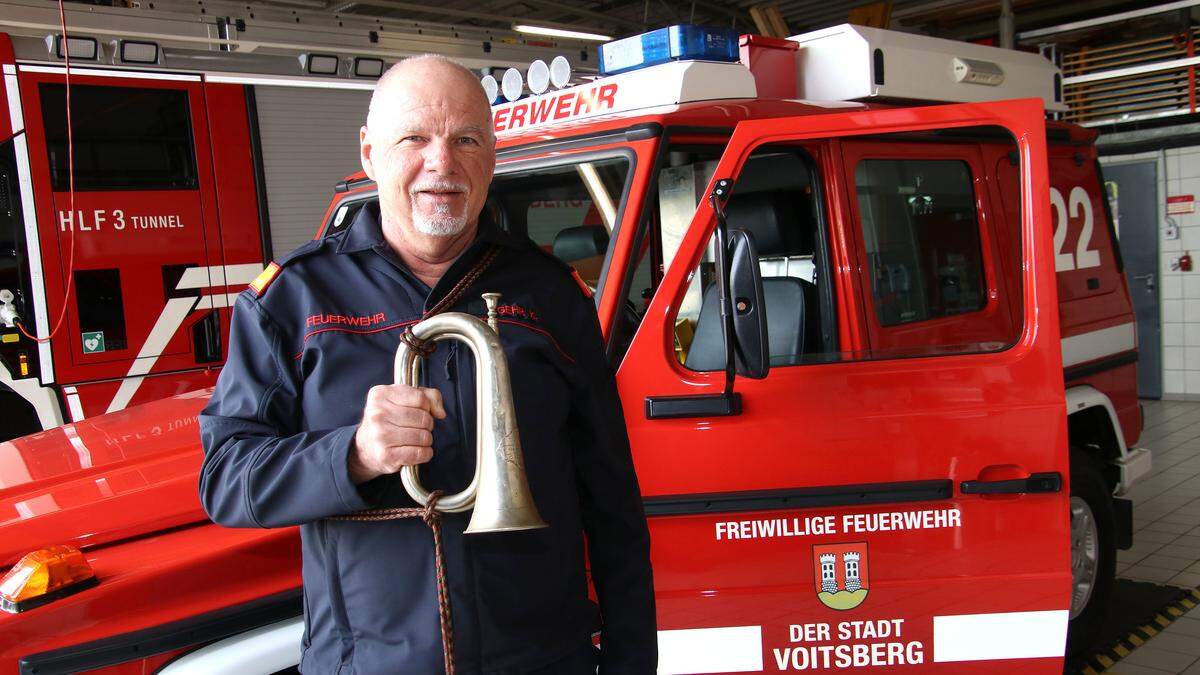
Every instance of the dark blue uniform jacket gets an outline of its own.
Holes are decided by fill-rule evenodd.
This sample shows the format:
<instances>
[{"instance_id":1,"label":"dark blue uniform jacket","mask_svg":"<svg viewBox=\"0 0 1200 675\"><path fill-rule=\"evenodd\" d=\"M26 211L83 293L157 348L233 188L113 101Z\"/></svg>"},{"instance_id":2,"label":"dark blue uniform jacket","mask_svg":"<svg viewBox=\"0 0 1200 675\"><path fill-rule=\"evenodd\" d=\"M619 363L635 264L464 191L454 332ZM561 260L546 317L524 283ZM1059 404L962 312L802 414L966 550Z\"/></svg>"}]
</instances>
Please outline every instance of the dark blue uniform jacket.
<instances>
[{"instance_id":1,"label":"dark blue uniform jacket","mask_svg":"<svg viewBox=\"0 0 1200 675\"><path fill-rule=\"evenodd\" d=\"M215 522L232 527L302 526L305 629L301 670L306 673L437 673L443 669L430 530L420 519L362 523L325 519L369 508L413 505L395 474L355 486L348 477L347 460L369 387L392 382L393 358L402 328L416 321L462 277L489 246L500 246L499 256L452 310L485 315L481 292L502 292L500 335L506 351L529 484L547 529L510 533L462 535L470 513L444 517L445 550L459 673L520 673L549 669L585 649L593 632L602 627L601 673L653 673L656 666L656 635L648 534L618 396L603 349L594 305L571 278L568 268L526 240L482 224L479 235L432 290L411 274L382 238L377 204L362 208L349 230L302 247L279 261L281 271L262 293L243 291L234 308L228 361L199 423L206 455L198 486L204 507ZM474 363L465 344L444 341L424 365L426 384L442 391L448 418L435 423L433 459L420 469L425 488L457 492L474 473ZM584 534L599 607L588 599Z\"/></svg>"}]
</instances>

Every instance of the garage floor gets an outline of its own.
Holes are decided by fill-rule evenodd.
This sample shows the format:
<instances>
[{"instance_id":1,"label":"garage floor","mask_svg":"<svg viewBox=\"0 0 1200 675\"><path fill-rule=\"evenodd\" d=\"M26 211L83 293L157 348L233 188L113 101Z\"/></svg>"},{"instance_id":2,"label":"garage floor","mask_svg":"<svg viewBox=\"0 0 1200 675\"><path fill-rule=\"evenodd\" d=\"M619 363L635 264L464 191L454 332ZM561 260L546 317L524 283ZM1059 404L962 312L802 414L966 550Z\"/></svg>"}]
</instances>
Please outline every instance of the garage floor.
<instances>
[{"instance_id":1,"label":"garage floor","mask_svg":"<svg viewBox=\"0 0 1200 675\"><path fill-rule=\"evenodd\" d=\"M1138 445L1154 452L1153 472L1131 491L1134 507L1134 547L1118 553L1117 574L1121 577L1183 587L1200 587L1200 401L1144 401L1145 430ZM1200 675L1200 607L1174 622L1151 640L1131 653L1107 672L1125 675L1161 675L1166 672Z\"/></svg>"}]
</instances>

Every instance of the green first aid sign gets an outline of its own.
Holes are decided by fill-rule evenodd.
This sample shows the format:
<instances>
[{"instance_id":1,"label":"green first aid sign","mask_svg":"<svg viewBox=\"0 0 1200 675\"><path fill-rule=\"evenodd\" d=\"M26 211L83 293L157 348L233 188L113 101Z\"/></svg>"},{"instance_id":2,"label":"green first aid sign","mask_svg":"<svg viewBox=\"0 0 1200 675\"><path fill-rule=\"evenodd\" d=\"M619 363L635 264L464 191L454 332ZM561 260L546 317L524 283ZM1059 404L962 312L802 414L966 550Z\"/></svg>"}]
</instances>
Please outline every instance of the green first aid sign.
<instances>
[{"instance_id":1,"label":"green first aid sign","mask_svg":"<svg viewBox=\"0 0 1200 675\"><path fill-rule=\"evenodd\" d=\"M91 332L86 332L82 333L82 338L83 354L101 353L106 351L104 335L103 331L95 331Z\"/></svg>"}]
</instances>

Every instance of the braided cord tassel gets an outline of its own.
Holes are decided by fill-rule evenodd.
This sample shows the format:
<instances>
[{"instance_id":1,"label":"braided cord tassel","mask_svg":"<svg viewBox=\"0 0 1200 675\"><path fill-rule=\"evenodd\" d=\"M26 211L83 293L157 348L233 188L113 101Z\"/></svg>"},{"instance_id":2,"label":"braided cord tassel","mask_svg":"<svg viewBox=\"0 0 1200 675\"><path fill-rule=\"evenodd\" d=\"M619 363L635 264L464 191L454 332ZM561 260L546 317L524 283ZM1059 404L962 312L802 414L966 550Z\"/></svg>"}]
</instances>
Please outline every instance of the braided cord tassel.
<instances>
[{"instance_id":1,"label":"braided cord tassel","mask_svg":"<svg viewBox=\"0 0 1200 675\"><path fill-rule=\"evenodd\" d=\"M450 600L442 546L441 516L435 509L436 503L443 493L435 490L431 495L421 517L431 530L434 544L436 582L438 597L440 626L446 675L454 675L454 641Z\"/></svg>"},{"instance_id":2,"label":"braided cord tassel","mask_svg":"<svg viewBox=\"0 0 1200 675\"><path fill-rule=\"evenodd\" d=\"M349 515L328 517L328 520L366 522L376 522L412 518L421 518L430 529L433 537L439 619L446 675L454 675L455 671L451 607L442 544L441 519L440 513L435 510L437 502L443 494L439 489L431 493L425 507L393 508L365 510Z\"/></svg>"}]
</instances>

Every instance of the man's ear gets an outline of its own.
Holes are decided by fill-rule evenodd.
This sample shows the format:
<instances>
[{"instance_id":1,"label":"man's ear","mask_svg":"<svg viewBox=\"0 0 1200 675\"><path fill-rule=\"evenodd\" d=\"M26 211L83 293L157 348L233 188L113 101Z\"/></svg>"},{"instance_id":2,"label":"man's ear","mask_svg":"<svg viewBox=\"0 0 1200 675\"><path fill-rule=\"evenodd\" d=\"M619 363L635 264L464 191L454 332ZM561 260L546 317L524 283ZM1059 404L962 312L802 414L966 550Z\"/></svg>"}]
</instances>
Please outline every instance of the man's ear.
<instances>
[{"instance_id":1,"label":"man's ear","mask_svg":"<svg viewBox=\"0 0 1200 675\"><path fill-rule=\"evenodd\" d=\"M360 127L360 162L363 169L367 176L375 181L374 171L371 156L372 145L369 139L368 130L366 126Z\"/></svg>"},{"instance_id":2,"label":"man's ear","mask_svg":"<svg viewBox=\"0 0 1200 675\"><path fill-rule=\"evenodd\" d=\"M494 170L496 166L496 160L495 145L493 141L491 152L488 153L489 164L488 169L488 183L490 183L494 176Z\"/></svg>"}]
</instances>

